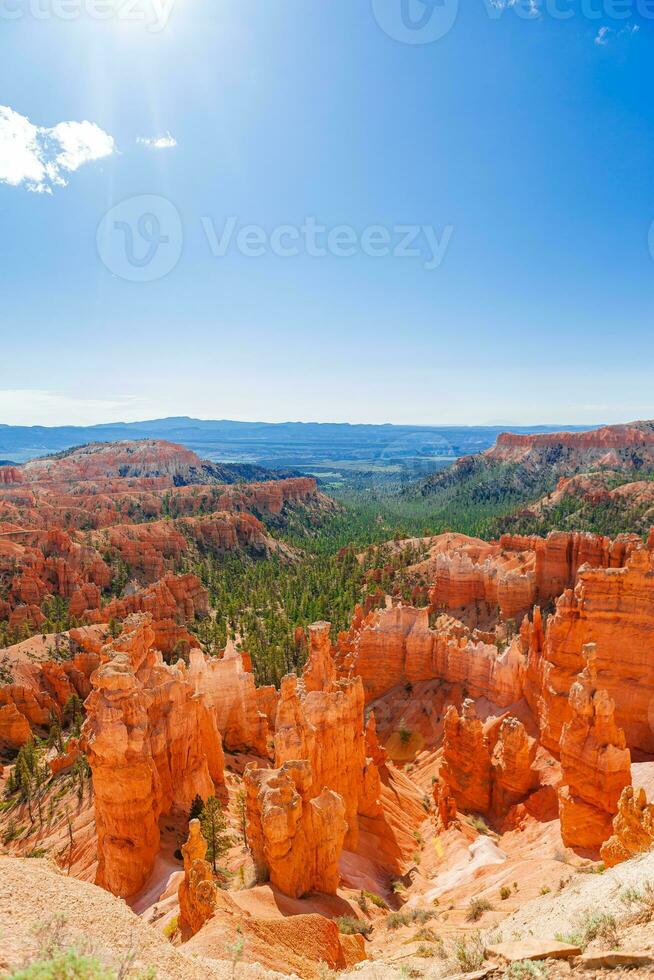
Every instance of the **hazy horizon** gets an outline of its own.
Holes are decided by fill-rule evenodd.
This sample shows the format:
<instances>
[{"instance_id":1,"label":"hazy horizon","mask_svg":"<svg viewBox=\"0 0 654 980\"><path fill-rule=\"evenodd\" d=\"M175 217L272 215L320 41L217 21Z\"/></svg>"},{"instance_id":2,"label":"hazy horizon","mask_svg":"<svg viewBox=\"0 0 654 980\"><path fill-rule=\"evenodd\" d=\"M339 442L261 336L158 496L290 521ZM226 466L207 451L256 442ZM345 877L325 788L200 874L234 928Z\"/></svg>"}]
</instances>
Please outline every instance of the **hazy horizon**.
<instances>
[{"instance_id":1,"label":"hazy horizon","mask_svg":"<svg viewBox=\"0 0 654 980\"><path fill-rule=\"evenodd\" d=\"M597 421L590 423L580 423L573 421L548 422L543 420L529 424L507 420L494 420L486 422L394 422L390 421L376 422L344 419L288 418L274 420L262 418L239 419L231 417L210 417L202 418L185 414L175 414L160 417L124 418L85 423L70 421L42 423L10 423L0 420L0 427L15 428L93 428L116 426L125 426L173 421L178 420L203 423L232 423L248 425L328 425L422 428L487 428L494 429L503 427L524 429L562 426L566 428L597 428L607 425L627 424L644 420L625 419L614 422Z\"/></svg>"}]
</instances>

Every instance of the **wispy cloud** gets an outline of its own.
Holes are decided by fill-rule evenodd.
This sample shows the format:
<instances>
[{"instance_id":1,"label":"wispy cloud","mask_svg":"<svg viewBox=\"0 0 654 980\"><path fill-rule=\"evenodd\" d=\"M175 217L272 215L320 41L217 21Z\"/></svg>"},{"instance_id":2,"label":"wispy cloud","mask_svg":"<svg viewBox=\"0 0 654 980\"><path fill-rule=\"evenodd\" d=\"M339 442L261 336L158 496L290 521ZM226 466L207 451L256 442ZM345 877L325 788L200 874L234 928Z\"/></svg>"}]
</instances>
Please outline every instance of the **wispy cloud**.
<instances>
[{"instance_id":1,"label":"wispy cloud","mask_svg":"<svg viewBox=\"0 0 654 980\"><path fill-rule=\"evenodd\" d=\"M486 0L490 7L501 13L508 9L512 9L518 7L522 7L527 16L534 18L540 16L540 0Z\"/></svg>"},{"instance_id":2,"label":"wispy cloud","mask_svg":"<svg viewBox=\"0 0 654 980\"><path fill-rule=\"evenodd\" d=\"M78 170L83 164L110 156L115 150L114 138L92 122L62 122L51 128L36 126L26 117L6 106L0 106L0 182L15 186L24 186L30 191L38 193L52 193L54 188L67 186L69 174Z\"/></svg>"},{"instance_id":3,"label":"wispy cloud","mask_svg":"<svg viewBox=\"0 0 654 980\"><path fill-rule=\"evenodd\" d=\"M149 148L158 150L175 148L178 145L176 140L169 131L156 137L138 137L136 142Z\"/></svg>"},{"instance_id":4,"label":"wispy cloud","mask_svg":"<svg viewBox=\"0 0 654 980\"><path fill-rule=\"evenodd\" d=\"M600 27L596 36L593 42L598 46L606 46L609 42L611 36L614 32L609 28L605 26Z\"/></svg>"},{"instance_id":5,"label":"wispy cloud","mask_svg":"<svg viewBox=\"0 0 654 980\"><path fill-rule=\"evenodd\" d=\"M618 31L606 26L600 27L594 41L597 46L606 47L614 37L628 36L632 36L640 32L640 26L636 24L630 24Z\"/></svg>"},{"instance_id":6,"label":"wispy cloud","mask_svg":"<svg viewBox=\"0 0 654 980\"><path fill-rule=\"evenodd\" d=\"M15 425L53 425L76 424L80 425L119 421L136 417L148 417L151 413L147 399L140 396L121 396L109 399L85 397L64 392L41 389L0 389L0 419L4 424Z\"/></svg>"}]
</instances>

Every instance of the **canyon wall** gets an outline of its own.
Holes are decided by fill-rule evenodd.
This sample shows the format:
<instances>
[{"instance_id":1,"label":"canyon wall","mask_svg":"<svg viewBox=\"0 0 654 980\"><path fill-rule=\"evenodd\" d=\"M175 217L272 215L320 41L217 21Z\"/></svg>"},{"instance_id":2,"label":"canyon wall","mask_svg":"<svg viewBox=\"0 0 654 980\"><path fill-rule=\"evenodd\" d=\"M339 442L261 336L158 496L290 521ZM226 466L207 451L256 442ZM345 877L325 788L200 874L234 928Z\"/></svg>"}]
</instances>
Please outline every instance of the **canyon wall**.
<instances>
[{"instance_id":1,"label":"canyon wall","mask_svg":"<svg viewBox=\"0 0 654 980\"><path fill-rule=\"evenodd\" d=\"M522 679L527 662L516 637L499 650L491 633L469 629L450 617L443 615L430 628L430 610L395 604L392 608L373 611L359 621L354 629L340 637L337 663L341 676L361 676L367 704L399 684L414 683L435 678L452 683L462 683L473 697L487 696L501 705L508 705L522 696Z\"/></svg>"},{"instance_id":2,"label":"canyon wall","mask_svg":"<svg viewBox=\"0 0 654 980\"><path fill-rule=\"evenodd\" d=\"M618 802L624 788L631 783L631 759L624 732L616 725L614 704L605 689L599 688L595 647L591 644L584 648L586 666L570 689L570 717L563 727L560 745L560 757L564 784L559 790L559 809L562 839L566 845L597 849L611 835L612 821L618 810Z\"/></svg>"},{"instance_id":3,"label":"canyon wall","mask_svg":"<svg viewBox=\"0 0 654 980\"><path fill-rule=\"evenodd\" d=\"M631 552L623 568L581 568L575 590L567 590L557 602L555 614L549 618L544 628L540 619L533 625L528 656L528 674L525 693L540 723L542 740L553 752L557 749L564 723L571 717L568 693L577 675L586 666L583 651L586 644L595 644L599 682L615 704L616 724L625 731L629 747L654 753L654 661L651 656L654 628L654 552L641 547Z\"/></svg>"},{"instance_id":4,"label":"canyon wall","mask_svg":"<svg viewBox=\"0 0 654 980\"><path fill-rule=\"evenodd\" d=\"M172 667L164 664L160 653L154 649L154 630L147 616L126 621L126 631L105 650L107 662L92 675L93 690L86 703L87 718L83 728L83 744L92 770L98 838L98 884L123 897L134 895L146 882L159 849L159 817L176 807L187 810L196 794L206 799L223 780L223 756L220 736L212 710L196 692L182 664Z\"/></svg>"},{"instance_id":5,"label":"canyon wall","mask_svg":"<svg viewBox=\"0 0 654 980\"><path fill-rule=\"evenodd\" d=\"M291 674L282 680L276 714L274 736L274 769L247 768L245 775L248 815L248 838L260 876L266 876L286 894L298 896L311 889L335 893L338 882L338 860L343 847L356 851L359 838L359 815L376 817L382 808L379 799L381 788L377 763L383 764L386 755L377 742L374 720L364 727L364 691L360 677L338 680L329 635L329 623L317 623L310 628L308 661L300 679ZM375 758L367 758L367 748Z\"/></svg>"},{"instance_id":6,"label":"canyon wall","mask_svg":"<svg viewBox=\"0 0 654 980\"><path fill-rule=\"evenodd\" d=\"M249 765L245 772L247 819L247 839L260 881L268 879L286 895L298 898L312 890L336 895L339 879L338 863L347 830L343 797L326 787L316 796L312 796L315 780L310 763L304 760L285 763L277 769L262 769Z\"/></svg>"},{"instance_id":7,"label":"canyon wall","mask_svg":"<svg viewBox=\"0 0 654 980\"><path fill-rule=\"evenodd\" d=\"M510 714L503 715L484 725L477 716L474 701L464 700L460 715L454 705L450 705L445 715L443 733L443 753L435 795L442 821L446 827L455 813L450 801L454 801L456 809L498 818L506 815L510 808L527 797L538 786L538 778L534 766L537 745L536 740L528 735L522 723Z\"/></svg>"}]
</instances>

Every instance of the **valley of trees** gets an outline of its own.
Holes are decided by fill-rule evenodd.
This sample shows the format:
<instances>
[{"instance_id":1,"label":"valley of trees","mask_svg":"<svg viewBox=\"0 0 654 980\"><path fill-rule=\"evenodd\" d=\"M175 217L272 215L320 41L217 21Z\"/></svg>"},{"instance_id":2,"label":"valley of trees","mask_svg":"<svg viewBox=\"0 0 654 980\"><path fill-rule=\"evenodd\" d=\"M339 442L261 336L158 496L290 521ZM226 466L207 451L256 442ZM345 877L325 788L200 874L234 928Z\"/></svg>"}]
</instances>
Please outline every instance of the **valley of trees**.
<instances>
[{"instance_id":1,"label":"valley of trees","mask_svg":"<svg viewBox=\"0 0 654 980\"><path fill-rule=\"evenodd\" d=\"M324 513L289 506L281 516L266 521L269 531L292 556L278 552L262 560L239 552L224 555L202 554L195 547L174 571L196 573L210 594L211 617L191 625L206 652L215 655L225 647L228 631L251 654L258 683L278 683L283 675L302 666L306 651L300 634L310 623L324 619L332 623L334 637L349 626L355 605L381 588L409 599L412 595L401 570L420 559L417 549L394 550L391 558L382 545L386 542L441 533L450 530L490 540L505 532L546 535L552 529L579 529L615 536L626 531L646 534L653 521L648 508L630 506L629 501L609 499L590 504L573 495L535 515L526 507L554 490L550 482L527 480L515 465L503 464L470 472L464 479L453 479L453 471L441 472L430 480L408 485L393 478L362 487L360 479L328 490L341 504L337 512ZM57 635L79 624L69 615L67 600L52 597L42 607L47 620L40 632ZM110 595L121 595L131 576L122 559L116 557ZM0 624L0 649L27 637L31 629L10 630L6 621ZM372 570L392 564L392 579L373 581ZM67 657L67 645L63 637L60 647L55 644L54 656ZM626 482L626 477L616 477L607 490ZM364 553L361 563L356 556Z\"/></svg>"}]
</instances>

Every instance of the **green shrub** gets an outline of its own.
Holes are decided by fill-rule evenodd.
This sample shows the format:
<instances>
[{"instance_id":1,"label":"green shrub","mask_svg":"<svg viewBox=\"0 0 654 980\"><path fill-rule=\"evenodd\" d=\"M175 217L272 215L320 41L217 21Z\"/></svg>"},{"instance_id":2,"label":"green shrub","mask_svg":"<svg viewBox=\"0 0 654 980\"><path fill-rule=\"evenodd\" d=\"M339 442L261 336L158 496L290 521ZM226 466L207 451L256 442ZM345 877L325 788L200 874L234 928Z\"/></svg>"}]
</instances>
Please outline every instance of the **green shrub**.
<instances>
[{"instance_id":1,"label":"green shrub","mask_svg":"<svg viewBox=\"0 0 654 980\"><path fill-rule=\"evenodd\" d=\"M349 916L343 916L336 919L340 934L349 935L360 934L367 938L373 930L372 924L363 921L357 918Z\"/></svg>"},{"instance_id":2,"label":"green shrub","mask_svg":"<svg viewBox=\"0 0 654 980\"><path fill-rule=\"evenodd\" d=\"M596 911L588 911L581 916L571 933L557 933L555 938L559 941L578 946L584 950L593 940L600 939L612 948L620 945L620 938L615 917L609 913Z\"/></svg>"},{"instance_id":3,"label":"green shrub","mask_svg":"<svg viewBox=\"0 0 654 980\"><path fill-rule=\"evenodd\" d=\"M402 745L407 745L411 739L413 733L407 728L405 723L401 720L399 730L399 735Z\"/></svg>"},{"instance_id":4,"label":"green shrub","mask_svg":"<svg viewBox=\"0 0 654 980\"><path fill-rule=\"evenodd\" d=\"M478 815L472 815L468 818L470 824L479 834L491 836L491 832L486 822L482 816Z\"/></svg>"},{"instance_id":5,"label":"green shrub","mask_svg":"<svg viewBox=\"0 0 654 980\"><path fill-rule=\"evenodd\" d=\"M382 897L375 893L366 890L362 890L360 894L365 899L369 901L376 907L382 909L387 909L388 907L387 903Z\"/></svg>"},{"instance_id":6,"label":"green shrub","mask_svg":"<svg viewBox=\"0 0 654 980\"><path fill-rule=\"evenodd\" d=\"M9 975L9 980L115 980L116 976L114 972L107 969L96 957L80 954L74 949L60 950L49 958L37 960L28 966Z\"/></svg>"},{"instance_id":7,"label":"green shrub","mask_svg":"<svg viewBox=\"0 0 654 980\"><path fill-rule=\"evenodd\" d=\"M507 976L511 980L545 980L548 976L548 970L544 965L529 960L517 962L511 964L508 971Z\"/></svg>"},{"instance_id":8,"label":"green shrub","mask_svg":"<svg viewBox=\"0 0 654 980\"><path fill-rule=\"evenodd\" d=\"M410 915L406 912L399 911L395 912L391 912L387 917L385 921L386 928L392 931L406 925L410 924Z\"/></svg>"},{"instance_id":9,"label":"green shrub","mask_svg":"<svg viewBox=\"0 0 654 980\"><path fill-rule=\"evenodd\" d=\"M639 889L632 886L628 886L621 891L620 896L621 901L626 905L636 904L642 900L642 891Z\"/></svg>"},{"instance_id":10,"label":"green shrub","mask_svg":"<svg viewBox=\"0 0 654 980\"><path fill-rule=\"evenodd\" d=\"M633 890L633 900L637 907L632 914L628 915L628 924L648 924L654 917L654 887L651 882L646 882L642 890Z\"/></svg>"},{"instance_id":11,"label":"green shrub","mask_svg":"<svg viewBox=\"0 0 654 980\"><path fill-rule=\"evenodd\" d=\"M422 925L434 917L434 912L428 910L416 908L412 908L390 913L385 920L386 928L392 930L414 923Z\"/></svg>"},{"instance_id":12,"label":"green shrub","mask_svg":"<svg viewBox=\"0 0 654 980\"><path fill-rule=\"evenodd\" d=\"M470 972L480 969L484 963L485 953L484 944L478 931L470 935L460 937L454 942L453 951L455 961L458 967L464 972Z\"/></svg>"},{"instance_id":13,"label":"green shrub","mask_svg":"<svg viewBox=\"0 0 654 980\"><path fill-rule=\"evenodd\" d=\"M479 898L474 898L470 900L466 917L466 921L473 922L477 922L483 915L486 911L490 911L493 907L487 899Z\"/></svg>"}]
</instances>

